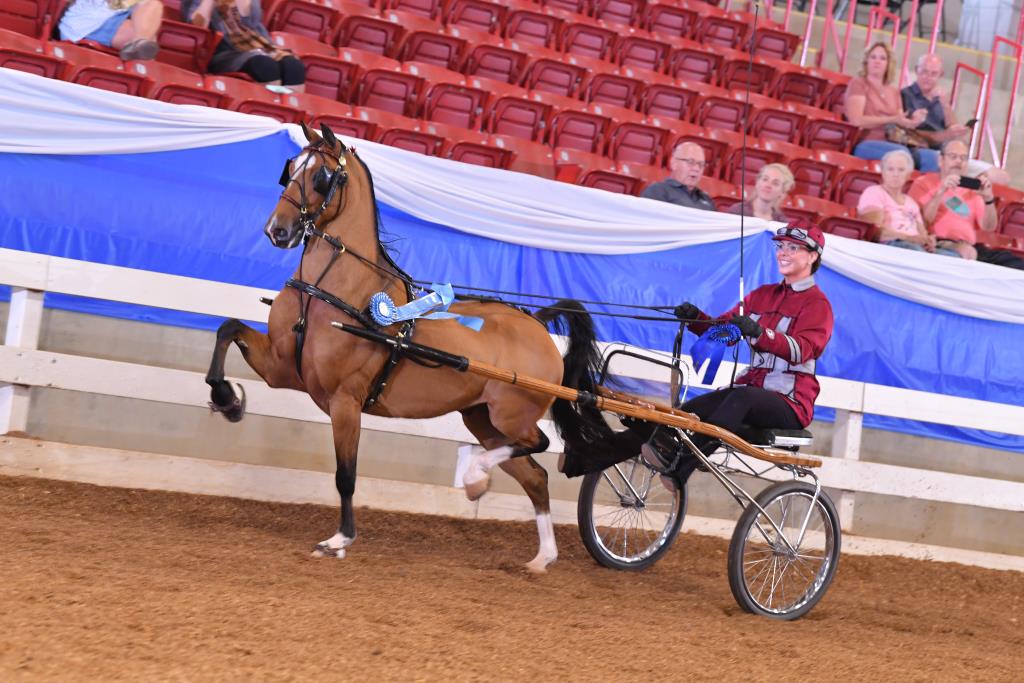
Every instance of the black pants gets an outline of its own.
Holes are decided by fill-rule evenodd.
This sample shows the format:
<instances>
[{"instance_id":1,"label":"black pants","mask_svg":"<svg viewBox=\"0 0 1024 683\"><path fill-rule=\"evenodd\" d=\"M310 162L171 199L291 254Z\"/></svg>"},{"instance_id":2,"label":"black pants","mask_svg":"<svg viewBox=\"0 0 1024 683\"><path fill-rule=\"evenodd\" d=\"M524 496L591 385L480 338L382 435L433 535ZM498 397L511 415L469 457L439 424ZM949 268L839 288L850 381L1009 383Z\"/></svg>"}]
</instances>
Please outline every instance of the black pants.
<instances>
[{"instance_id":1,"label":"black pants","mask_svg":"<svg viewBox=\"0 0 1024 683\"><path fill-rule=\"evenodd\" d=\"M993 249L981 244L974 245L977 252L977 260L1001 266L1024 270L1024 259L1006 250L1000 249Z\"/></svg>"},{"instance_id":2,"label":"black pants","mask_svg":"<svg viewBox=\"0 0 1024 683\"><path fill-rule=\"evenodd\" d=\"M305 77L305 67L299 59L290 55L277 60L265 55L258 55L247 60L240 69L251 76L258 82L280 81L282 85L300 85L304 83Z\"/></svg>"},{"instance_id":3,"label":"black pants","mask_svg":"<svg viewBox=\"0 0 1024 683\"><path fill-rule=\"evenodd\" d=\"M791 406L777 392L743 385L710 392L686 401L680 408L696 415L703 421L737 433L744 425L762 429L802 429L803 427ZM695 434L691 441L707 455L718 447L718 440L702 434ZM681 460L678 474L684 483L698 465L696 457L688 456Z\"/></svg>"}]
</instances>

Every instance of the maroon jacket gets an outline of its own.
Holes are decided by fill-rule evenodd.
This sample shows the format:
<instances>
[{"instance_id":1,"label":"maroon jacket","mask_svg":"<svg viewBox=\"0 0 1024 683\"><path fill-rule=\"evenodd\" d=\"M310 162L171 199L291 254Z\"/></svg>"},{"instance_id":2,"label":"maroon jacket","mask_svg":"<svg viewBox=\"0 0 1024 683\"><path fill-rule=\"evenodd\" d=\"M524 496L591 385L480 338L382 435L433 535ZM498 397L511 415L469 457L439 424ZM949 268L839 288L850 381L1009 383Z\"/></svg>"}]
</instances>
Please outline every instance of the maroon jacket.
<instances>
[{"instance_id":1,"label":"maroon jacket","mask_svg":"<svg viewBox=\"0 0 1024 683\"><path fill-rule=\"evenodd\" d=\"M784 283L764 285L745 297L745 313L758 322L764 331L757 339L752 341L754 351L749 369L736 379L736 383L765 388L781 394L793 408L800 422L806 427L812 421L814 404L821 388L815 376L816 361L821 355L831 336L833 328L833 313L826 295L815 285L813 276L790 285ZM706 323L693 323L690 327L696 334L702 334L710 326ZM720 317L727 320L740 311L738 304ZM709 319L702 312L701 319Z\"/></svg>"}]
</instances>

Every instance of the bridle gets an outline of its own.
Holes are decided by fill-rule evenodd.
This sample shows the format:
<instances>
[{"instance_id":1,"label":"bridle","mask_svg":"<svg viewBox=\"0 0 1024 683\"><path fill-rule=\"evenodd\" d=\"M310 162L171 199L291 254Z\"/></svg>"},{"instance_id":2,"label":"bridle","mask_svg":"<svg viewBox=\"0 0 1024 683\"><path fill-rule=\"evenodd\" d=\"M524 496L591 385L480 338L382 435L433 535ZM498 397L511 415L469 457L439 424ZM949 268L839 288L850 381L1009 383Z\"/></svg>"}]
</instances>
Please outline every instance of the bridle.
<instances>
[{"instance_id":1,"label":"bridle","mask_svg":"<svg viewBox=\"0 0 1024 683\"><path fill-rule=\"evenodd\" d=\"M347 149L339 139L340 153L336 155L332 150L326 148L324 139L320 138L306 148L308 152L300 168L294 174L289 171L293 160L285 160L279 183L284 189L279 196L299 210L299 220L303 233L304 247L308 246L308 242L311 237L318 237L329 243L337 251L344 252L345 248L343 244L317 227L318 223L337 193L343 189L348 179L348 174L345 169L347 162L344 156ZM306 189L305 168L315 156L320 159L321 165L314 175L312 189L324 198L319 207L311 214ZM297 183L301 203L292 198L287 192L292 183ZM342 202L339 202L339 208L329 220L334 220L342 212ZM334 171L329 170L329 161L333 161L335 165Z\"/></svg>"}]
</instances>

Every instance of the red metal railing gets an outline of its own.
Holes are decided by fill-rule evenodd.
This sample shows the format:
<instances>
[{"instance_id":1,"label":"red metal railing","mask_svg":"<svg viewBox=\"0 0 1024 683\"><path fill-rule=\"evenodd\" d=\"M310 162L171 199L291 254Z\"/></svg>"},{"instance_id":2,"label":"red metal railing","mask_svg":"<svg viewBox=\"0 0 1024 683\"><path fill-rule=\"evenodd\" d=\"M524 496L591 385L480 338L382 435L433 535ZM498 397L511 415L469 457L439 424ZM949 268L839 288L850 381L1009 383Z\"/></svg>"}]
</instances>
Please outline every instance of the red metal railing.
<instances>
[{"instance_id":1,"label":"red metal railing","mask_svg":"<svg viewBox=\"0 0 1024 683\"><path fill-rule=\"evenodd\" d=\"M977 76L980 84L974 110L974 117L981 123L984 96L988 85L988 74L981 70L961 62L957 62L954 71L950 98L951 104L955 107L960 89L962 72L968 72ZM974 157L977 144L981 137L984 126L979 124L975 125L971 133L969 152L970 156Z\"/></svg>"},{"instance_id":2,"label":"red metal railing","mask_svg":"<svg viewBox=\"0 0 1024 683\"><path fill-rule=\"evenodd\" d=\"M993 42L990 65L984 89L984 98L981 112L980 121L985 127L989 129L989 110L992 94L992 82L1000 55L999 50L1001 45L1008 47L1013 52L1015 60L1014 74L1009 93L1010 98L1007 112L1007 116L1001 153L994 161L999 166L1004 166L1008 155L1012 134L1012 126L1021 72L1024 61L1024 46L1020 43L997 35ZM973 157L975 149L973 136L972 145L970 152ZM992 135L990 128L987 134Z\"/></svg>"}]
</instances>

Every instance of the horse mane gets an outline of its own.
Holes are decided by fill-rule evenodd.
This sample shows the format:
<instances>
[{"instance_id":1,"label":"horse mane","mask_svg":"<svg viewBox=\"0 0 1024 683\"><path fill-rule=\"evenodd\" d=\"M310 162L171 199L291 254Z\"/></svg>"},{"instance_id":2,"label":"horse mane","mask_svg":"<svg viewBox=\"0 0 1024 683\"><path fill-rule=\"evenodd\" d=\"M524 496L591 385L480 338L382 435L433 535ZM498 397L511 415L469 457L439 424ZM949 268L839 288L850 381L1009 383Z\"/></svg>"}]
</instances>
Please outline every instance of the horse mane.
<instances>
[{"instance_id":1,"label":"horse mane","mask_svg":"<svg viewBox=\"0 0 1024 683\"><path fill-rule=\"evenodd\" d=\"M376 198L372 174L368 166L353 149L352 156L358 161L368 180L374 211L374 225L375 237L381 253L386 263L403 282L405 286L407 295L411 302L412 298L411 286L413 282L412 277L399 267L393 258L391 243L396 240L391 240L386 243L381 239L382 223L379 206Z\"/></svg>"}]
</instances>

